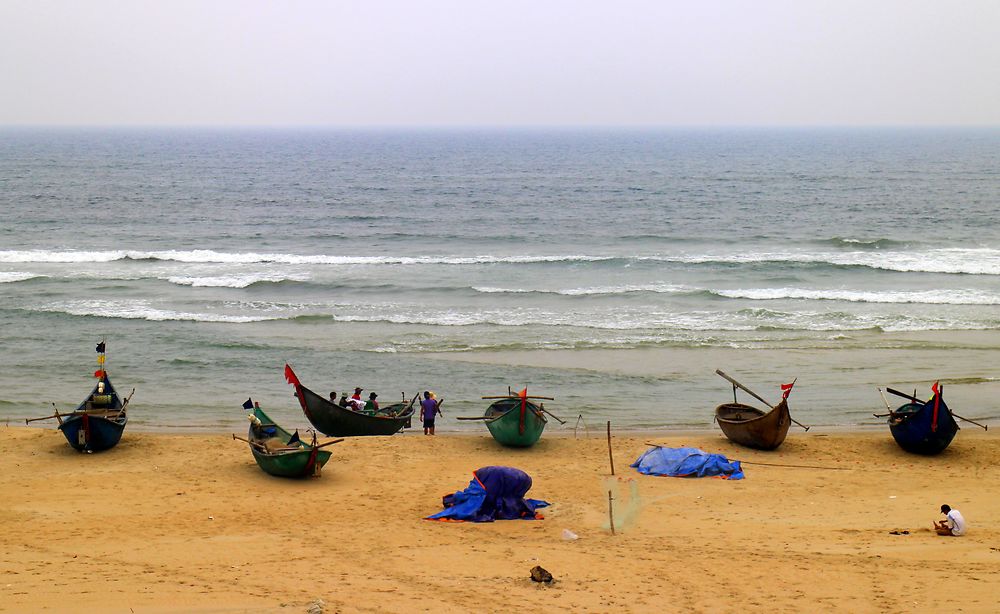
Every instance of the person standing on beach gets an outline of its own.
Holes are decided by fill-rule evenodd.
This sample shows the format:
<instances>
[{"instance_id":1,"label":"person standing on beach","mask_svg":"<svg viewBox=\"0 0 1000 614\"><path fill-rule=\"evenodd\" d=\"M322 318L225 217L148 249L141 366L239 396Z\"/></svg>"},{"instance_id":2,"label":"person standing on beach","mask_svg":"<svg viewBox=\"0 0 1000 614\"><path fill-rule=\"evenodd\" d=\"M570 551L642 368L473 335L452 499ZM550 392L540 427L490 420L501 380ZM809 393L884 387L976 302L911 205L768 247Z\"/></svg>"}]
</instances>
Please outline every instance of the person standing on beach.
<instances>
[{"instance_id":1,"label":"person standing on beach","mask_svg":"<svg viewBox=\"0 0 1000 614\"><path fill-rule=\"evenodd\" d=\"M946 504L943 504L940 509L941 513L947 515L944 521L934 522L934 528L938 535L953 536L960 536L965 534L966 530L966 521L960 512Z\"/></svg>"},{"instance_id":2,"label":"person standing on beach","mask_svg":"<svg viewBox=\"0 0 1000 614\"><path fill-rule=\"evenodd\" d=\"M421 418L423 422L424 432L425 435L435 435L435 417L442 414L437 400L431 392L425 390L424 398L421 402Z\"/></svg>"}]
</instances>

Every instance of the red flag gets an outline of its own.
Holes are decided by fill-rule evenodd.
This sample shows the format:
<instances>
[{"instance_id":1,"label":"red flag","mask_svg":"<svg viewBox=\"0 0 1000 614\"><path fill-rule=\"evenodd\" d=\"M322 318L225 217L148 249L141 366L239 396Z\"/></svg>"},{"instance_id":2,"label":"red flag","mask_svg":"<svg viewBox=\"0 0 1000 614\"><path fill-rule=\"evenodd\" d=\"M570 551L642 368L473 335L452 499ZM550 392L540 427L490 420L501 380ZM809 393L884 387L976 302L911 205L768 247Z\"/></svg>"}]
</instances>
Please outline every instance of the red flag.
<instances>
[{"instance_id":1,"label":"red flag","mask_svg":"<svg viewBox=\"0 0 1000 614\"><path fill-rule=\"evenodd\" d=\"M519 422L519 434L524 434L526 429L525 419L526 417L527 395L527 389L526 387L517 394L521 399L521 404Z\"/></svg>"},{"instance_id":2,"label":"red flag","mask_svg":"<svg viewBox=\"0 0 1000 614\"><path fill-rule=\"evenodd\" d=\"M291 384L299 388L300 383L297 377L289 365L286 363L284 370L285 380L286 378L287 383Z\"/></svg>"},{"instance_id":3,"label":"red flag","mask_svg":"<svg viewBox=\"0 0 1000 614\"><path fill-rule=\"evenodd\" d=\"M935 396L939 394L939 383L937 380L932 386L932 392Z\"/></svg>"},{"instance_id":4,"label":"red flag","mask_svg":"<svg viewBox=\"0 0 1000 614\"><path fill-rule=\"evenodd\" d=\"M792 383L780 385L782 393L782 400L787 399L795 383L794 380Z\"/></svg>"},{"instance_id":5,"label":"red flag","mask_svg":"<svg viewBox=\"0 0 1000 614\"><path fill-rule=\"evenodd\" d=\"M104 376L104 371L100 369L94 372L94 377L99 378L103 378Z\"/></svg>"}]
</instances>

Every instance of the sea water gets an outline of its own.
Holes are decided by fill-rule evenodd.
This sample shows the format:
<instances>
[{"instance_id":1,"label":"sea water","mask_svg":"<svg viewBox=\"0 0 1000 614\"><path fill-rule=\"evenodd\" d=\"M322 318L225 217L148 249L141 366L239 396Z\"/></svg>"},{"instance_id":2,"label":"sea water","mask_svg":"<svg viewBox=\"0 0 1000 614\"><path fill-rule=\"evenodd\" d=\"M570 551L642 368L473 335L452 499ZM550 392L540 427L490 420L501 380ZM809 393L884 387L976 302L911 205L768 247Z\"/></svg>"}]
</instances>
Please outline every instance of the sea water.
<instances>
[{"instance_id":1,"label":"sea water","mask_svg":"<svg viewBox=\"0 0 1000 614\"><path fill-rule=\"evenodd\" d=\"M799 378L790 403L797 418L825 425L870 424L881 403L874 384L929 387L931 378L947 378L958 395L996 382L1000 289L1000 129L335 130L331 129L32 129L0 128L0 327L7 364L0 374L0 419L13 421L75 406L92 387L97 341L107 340L109 373L121 393L136 389L131 420L137 427L223 429L242 424L242 402L250 396L291 424L305 423L281 371L290 362L304 383L322 394L362 387L386 403L429 389L445 399L443 429L482 428L450 417L482 414L484 396L521 388L556 399L545 406L575 424L602 425L607 419L624 428L711 426L714 405L732 398L731 387L713 373L719 367L776 401L778 384ZM970 413L991 417L997 409L977 407Z\"/></svg>"}]
</instances>

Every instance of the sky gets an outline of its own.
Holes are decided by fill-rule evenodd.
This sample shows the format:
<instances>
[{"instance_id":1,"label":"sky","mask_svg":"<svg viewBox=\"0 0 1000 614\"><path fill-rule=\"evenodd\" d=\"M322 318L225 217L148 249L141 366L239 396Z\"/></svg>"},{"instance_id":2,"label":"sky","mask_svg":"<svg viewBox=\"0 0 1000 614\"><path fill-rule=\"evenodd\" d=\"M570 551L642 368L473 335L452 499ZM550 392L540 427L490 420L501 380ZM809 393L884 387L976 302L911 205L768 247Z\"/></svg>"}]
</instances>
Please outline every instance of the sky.
<instances>
[{"instance_id":1,"label":"sky","mask_svg":"<svg viewBox=\"0 0 1000 614\"><path fill-rule=\"evenodd\" d=\"M531 0L295 1L0 0L0 125L369 126L689 126L1000 125L1000 0L927 1L923 0L625 0L605 1Z\"/></svg>"}]
</instances>

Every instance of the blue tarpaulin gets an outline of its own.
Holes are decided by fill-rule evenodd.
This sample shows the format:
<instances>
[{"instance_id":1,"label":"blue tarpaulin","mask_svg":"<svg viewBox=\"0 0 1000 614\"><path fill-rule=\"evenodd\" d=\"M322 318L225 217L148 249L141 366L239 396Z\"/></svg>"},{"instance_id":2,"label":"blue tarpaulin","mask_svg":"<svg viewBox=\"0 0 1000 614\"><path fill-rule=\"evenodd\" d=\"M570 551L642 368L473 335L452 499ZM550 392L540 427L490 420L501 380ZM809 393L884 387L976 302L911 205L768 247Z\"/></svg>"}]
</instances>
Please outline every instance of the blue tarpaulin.
<instances>
[{"instance_id":1,"label":"blue tarpaulin","mask_svg":"<svg viewBox=\"0 0 1000 614\"><path fill-rule=\"evenodd\" d=\"M631 466L643 474L676 477L694 477L719 476L728 479L741 479L745 476L742 471L740 461L729 461L724 455L707 453L697 448L679 448L653 447L642 454Z\"/></svg>"},{"instance_id":2,"label":"blue tarpaulin","mask_svg":"<svg viewBox=\"0 0 1000 614\"><path fill-rule=\"evenodd\" d=\"M532 481L528 474L516 468L503 466L490 466L481 468L473 472L474 477L467 488L444 497L443 502L445 509L426 518L433 520L442 520L488 522L499 519L533 519L537 518L535 510L550 505L545 501L523 498L531 487Z\"/></svg>"}]
</instances>

